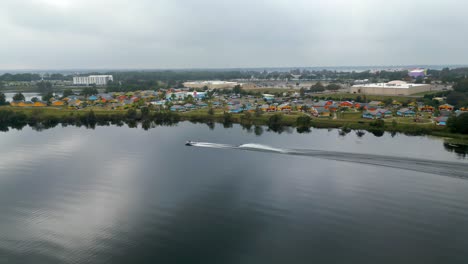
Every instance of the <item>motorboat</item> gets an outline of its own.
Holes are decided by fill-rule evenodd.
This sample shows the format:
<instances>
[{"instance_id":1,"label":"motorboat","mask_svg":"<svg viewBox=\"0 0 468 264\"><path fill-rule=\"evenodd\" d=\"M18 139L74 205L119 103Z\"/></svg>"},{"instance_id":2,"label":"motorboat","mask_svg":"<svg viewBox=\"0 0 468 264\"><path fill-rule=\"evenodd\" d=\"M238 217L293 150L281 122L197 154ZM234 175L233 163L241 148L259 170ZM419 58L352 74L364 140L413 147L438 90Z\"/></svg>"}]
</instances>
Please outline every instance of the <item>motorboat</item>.
<instances>
[{"instance_id":1,"label":"motorboat","mask_svg":"<svg viewBox=\"0 0 468 264\"><path fill-rule=\"evenodd\" d=\"M186 141L185 145L188 146L193 146L193 143L195 143L189 140L187 141Z\"/></svg>"}]
</instances>

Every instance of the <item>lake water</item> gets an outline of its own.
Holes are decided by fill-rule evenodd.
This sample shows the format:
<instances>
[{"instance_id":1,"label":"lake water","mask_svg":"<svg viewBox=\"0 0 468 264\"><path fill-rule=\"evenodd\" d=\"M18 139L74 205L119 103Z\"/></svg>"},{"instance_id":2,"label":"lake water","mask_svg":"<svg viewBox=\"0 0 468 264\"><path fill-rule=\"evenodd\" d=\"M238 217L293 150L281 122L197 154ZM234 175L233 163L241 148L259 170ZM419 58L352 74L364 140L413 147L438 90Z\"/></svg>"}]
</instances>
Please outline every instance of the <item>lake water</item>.
<instances>
[{"instance_id":1,"label":"lake water","mask_svg":"<svg viewBox=\"0 0 468 264\"><path fill-rule=\"evenodd\" d=\"M32 98L37 97L40 101L42 97L40 93L30 92L26 92L22 94L25 96L25 101L31 101ZM10 92L6 93L5 92L6 101L10 102L13 101L13 96L17 93L13 93Z\"/></svg>"},{"instance_id":2,"label":"lake water","mask_svg":"<svg viewBox=\"0 0 468 264\"><path fill-rule=\"evenodd\" d=\"M74 127L58 127L38 132L27 127L20 131L14 130L0 134L0 263L355 263L468 263L468 160L446 148L440 139L399 135L376 137L369 133L360 138L353 132L344 137L335 130L314 130L306 135L293 132L273 133L264 128L261 136L237 126L226 129L219 125L212 130L202 124L181 123L172 127L157 127L148 131L123 127L98 127L94 130ZM206 142L190 147L183 145L187 139Z\"/></svg>"}]
</instances>

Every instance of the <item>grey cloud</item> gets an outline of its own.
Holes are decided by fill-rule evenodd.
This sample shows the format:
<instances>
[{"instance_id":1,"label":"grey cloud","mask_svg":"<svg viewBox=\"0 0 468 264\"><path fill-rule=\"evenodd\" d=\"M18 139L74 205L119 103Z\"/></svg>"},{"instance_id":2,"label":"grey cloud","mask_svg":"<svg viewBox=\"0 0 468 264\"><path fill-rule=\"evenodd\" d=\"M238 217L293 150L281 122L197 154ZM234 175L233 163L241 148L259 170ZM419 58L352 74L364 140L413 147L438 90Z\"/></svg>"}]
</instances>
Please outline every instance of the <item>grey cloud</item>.
<instances>
[{"instance_id":1,"label":"grey cloud","mask_svg":"<svg viewBox=\"0 0 468 264\"><path fill-rule=\"evenodd\" d=\"M0 5L0 28L3 40L0 44L0 68L6 69L19 68L157 68L224 67L321 66L357 65L451 64L465 64L468 60L468 53L464 47L468 37L464 32L468 24L468 19L463 13L468 7L468 3L454 0L438 1L330 0L326 1L312 0L272 0L268 1L252 0L225 1L219 0L133 0L4 0Z\"/></svg>"}]
</instances>

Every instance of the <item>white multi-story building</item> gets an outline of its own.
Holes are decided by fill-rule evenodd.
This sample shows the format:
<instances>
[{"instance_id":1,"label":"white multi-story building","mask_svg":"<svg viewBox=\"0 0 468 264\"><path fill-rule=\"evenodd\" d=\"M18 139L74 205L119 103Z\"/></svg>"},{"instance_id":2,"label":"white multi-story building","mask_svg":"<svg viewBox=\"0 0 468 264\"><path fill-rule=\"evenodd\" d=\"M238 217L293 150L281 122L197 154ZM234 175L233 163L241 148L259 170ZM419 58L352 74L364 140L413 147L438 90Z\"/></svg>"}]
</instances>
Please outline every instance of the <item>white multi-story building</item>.
<instances>
[{"instance_id":1,"label":"white multi-story building","mask_svg":"<svg viewBox=\"0 0 468 264\"><path fill-rule=\"evenodd\" d=\"M92 75L85 77L86 76L73 77L73 84L76 85L93 85L91 84L100 85L107 85L109 81L113 81L113 76L111 75Z\"/></svg>"}]
</instances>

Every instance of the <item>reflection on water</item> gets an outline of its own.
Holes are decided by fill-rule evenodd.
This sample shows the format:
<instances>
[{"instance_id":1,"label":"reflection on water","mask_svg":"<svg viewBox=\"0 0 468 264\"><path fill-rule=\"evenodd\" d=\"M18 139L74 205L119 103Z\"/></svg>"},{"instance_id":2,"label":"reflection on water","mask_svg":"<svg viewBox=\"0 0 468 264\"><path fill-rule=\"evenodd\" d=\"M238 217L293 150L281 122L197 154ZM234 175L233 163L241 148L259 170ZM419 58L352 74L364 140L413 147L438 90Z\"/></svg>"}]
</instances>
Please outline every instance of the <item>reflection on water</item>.
<instances>
[{"instance_id":1,"label":"reflection on water","mask_svg":"<svg viewBox=\"0 0 468 264\"><path fill-rule=\"evenodd\" d=\"M11 130L9 128L21 131L24 128L29 126L34 130L38 132L57 127L58 126L65 127L69 126L84 127L88 129L94 129L98 126L114 126L121 127L125 125L129 128L140 128L146 131L161 126L174 126L179 122L144 120L140 122L133 120L123 120L117 119L109 121L105 120L99 120L92 122L84 122L75 118L72 118L69 123L65 122L60 123L58 120L52 119L45 122L30 123L20 122L17 124L0 124L0 132L7 132ZM239 126L248 133L253 133L257 136L261 136L265 130L280 134L285 133L290 134L294 132L294 128L282 126L280 127L266 127L250 124L240 124ZM456 144L448 142L443 143L445 150L455 153L461 158L466 158L468 153L468 146L463 144ZM340 136L345 137L353 130L347 129L342 129L338 130L334 129L328 129L328 131L332 131L336 130ZM376 131L371 130L367 133L379 138L385 135L386 132L378 130ZM308 134L312 132L312 128L301 128L296 128L296 132L300 134ZM216 123L212 121L203 122L210 130L214 130L216 127ZM366 136L366 132L362 130L356 130L355 135L359 138ZM217 123L227 129L233 127L233 123L229 122L230 123ZM394 132L387 132L393 138L400 133ZM197 122L193 122L192 123L197 124Z\"/></svg>"},{"instance_id":2,"label":"reflection on water","mask_svg":"<svg viewBox=\"0 0 468 264\"><path fill-rule=\"evenodd\" d=\"M459 157L466 158L468 154L468 145L460 144L456 144L448 142L444 142L444 147L447 151L451 152L456 153Z\"/></svg>"},{"instance_id":3,"label":"reflection on water","mask_svg":"<svg viewBox=\"0 0 468 264\"><path fill-rule=\"evenodd\" d=\"M468 236L468 180L443 176L450 165L464 166L466 160L446 150L441 141L428 138L386 134L378 138L368 133L360 136L353 132L341 137L337 130L314 129L309 133L297 133L293 130L279 134L262 127L242 128L239 124L227 129L220 125L193 124L184 121L176 126L156 126L149 130L110 126L91 128L69 126L44 130L40 133L28 127L0 134L0 263L312 263L465 263L467 258ZM184 146L186 140L223 143L215 145L205 142L204 148ZM393 162L392 167L365 163L367 159L378 163Z\"/></svg>"}]
</instances>

